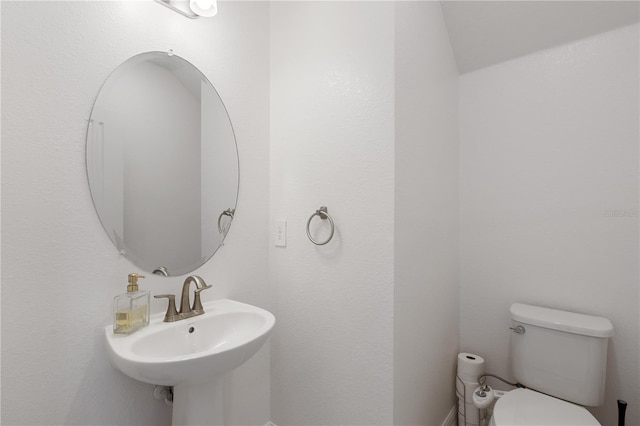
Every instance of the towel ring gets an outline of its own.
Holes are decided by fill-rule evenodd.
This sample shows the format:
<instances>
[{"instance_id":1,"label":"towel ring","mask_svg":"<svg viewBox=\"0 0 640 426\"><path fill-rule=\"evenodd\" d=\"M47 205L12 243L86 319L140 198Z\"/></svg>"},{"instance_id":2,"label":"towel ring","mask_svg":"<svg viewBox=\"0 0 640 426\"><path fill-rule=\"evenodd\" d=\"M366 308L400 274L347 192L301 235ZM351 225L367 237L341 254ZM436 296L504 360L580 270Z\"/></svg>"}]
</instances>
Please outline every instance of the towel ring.
<instances>
[{"instance_id":1,"label":"towel ring","mask_svg":"<svg viewBox=\"0 0 640 426\"><path fill-rule=\"evenodd\" d=\"M309 240L316 245L324 245L328 243L332 238L334 234L335 227L334 222L330 215L328 213L326 206L322 206L313 214L311 216L308 220L306 229ZM310 224L312 220L315 216L319 216L322 220L329 219L331 227L331 231L329 237L325 241L321 242L317 241L311 236L310 229Z\"/></svg>"},{"instance_id":2,"label":"towel ring","mask_svg":"<svg viewBox=\"0 0 640 426\"><path fill-rule=\"evenodd\" d=\"M225 230L222 228L221 223L223 216L229 216L232 220L234 219L235 209L226 209L219 215L217 224L219 233L223 234Z\"/></svg>"}]
</instances>

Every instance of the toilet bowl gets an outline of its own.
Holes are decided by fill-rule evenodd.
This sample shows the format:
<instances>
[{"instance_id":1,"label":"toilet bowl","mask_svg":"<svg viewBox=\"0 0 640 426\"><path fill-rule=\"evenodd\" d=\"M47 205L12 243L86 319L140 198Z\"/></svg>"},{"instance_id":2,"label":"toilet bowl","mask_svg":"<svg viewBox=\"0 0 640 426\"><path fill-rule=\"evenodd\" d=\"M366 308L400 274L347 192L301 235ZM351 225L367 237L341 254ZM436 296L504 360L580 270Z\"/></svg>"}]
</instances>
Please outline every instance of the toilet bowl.
<instances>
[{"instance_id":1,"label":"toilet bowl","mask_svg":"<svg viewBox=\"0 0 640 426\"><path fill-rule=\"evenodd\" d=\"M506 393L498 399L494 407L493 414L489 422L489 426L520 426L524 425L549 426L566 426L573 425L580 426L601 425L592 414L583 407L528 389L516 389Z\"/></svg>"}]
</instances>

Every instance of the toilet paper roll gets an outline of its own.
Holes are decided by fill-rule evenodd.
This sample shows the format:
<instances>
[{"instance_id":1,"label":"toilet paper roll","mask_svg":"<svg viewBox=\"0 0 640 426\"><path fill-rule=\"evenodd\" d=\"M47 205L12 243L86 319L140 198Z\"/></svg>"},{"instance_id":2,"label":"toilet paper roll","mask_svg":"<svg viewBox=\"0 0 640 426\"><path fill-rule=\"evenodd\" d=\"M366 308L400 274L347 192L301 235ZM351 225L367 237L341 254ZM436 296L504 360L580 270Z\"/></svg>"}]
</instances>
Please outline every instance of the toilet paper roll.
<instances>
[{"instance_id":1,"label":"toilet paper roll","mask_svg":"<svg viewBox=\"0 0 640 426\"><path fill-rule=\"evenodd\" d=\"M459 412L457 418L458 416L458 426L466 426L466 420L464 415Z\"/></svg>"},{"instance_id":2,"label":"toilet paper roll","mask_svg":"<svg viewBox=\"0 0 640 426\"><path fill-rule=\"evenodd\" d=\"M484 411L479 409L475 407L473 403L464 403L459 399L458 412L458 417L464 417L467 424L479 424L481 419L484 417Z\"/></svg>"},{"instance_id":3,"label":"toilet paper roll","mask_svg":"<svg viewBox=\"0 0 640 426\"><path fill-rule=\"evenodd\" d=\"M477 382L469 382L463 381L459 379L456 379L456 390L458 395L464 397L465 402L469 403L473 403L473 393L480 384Z\"/></svg>"},{"instance_id":4,"label":"toilet paper roll","mask_svg":"<svg viewBox=\"0 0 640 426\"><path fill-rule=\"evenodd\" d=\"M484 411L475 406L473 402L473 395L475 390L479 385L479 379L484 373L484 359L479 355L468 353L459 353L458 358L456 384L456 389L458 396L458 420L462 419L462 424L467 425L479 425L485 414Z\"/></svg>"},{"instance_id":5,"label":"toilet paper roll","mask_svg":"<svg viewBox=\"0 0 640 426\"><path fill-rule=\"evenodd\" d=\"M466 420L464 415L463 415L459 413L457 417L458 417L458 426L474 426L476 425L481 426L485 426L486 422L482 419L479 424L477 423L472 423Z\"/></svg>"},{"instance_id":6,"label":"toilet paper roll","mask_svg":"<svg viewBox=\"0 0 640 426\"><path fill-rule=\"evenodd\" d=\"M463 381L471 383L477 383L480 376L484 374L484 367L485 361L481 356L469 353L458 353L457 376Z\"/></svg>"},{"instance_id":7,"label":"toilet paper roll","mask_svg":"<svg viewBox=\"0 0 640 426\"><path fill-rule=\"evenodd\" d=\"M459 412L457 417L458 419L458 426L466 426L465 416L460 413Z\"/></svg>"}]
</instances>

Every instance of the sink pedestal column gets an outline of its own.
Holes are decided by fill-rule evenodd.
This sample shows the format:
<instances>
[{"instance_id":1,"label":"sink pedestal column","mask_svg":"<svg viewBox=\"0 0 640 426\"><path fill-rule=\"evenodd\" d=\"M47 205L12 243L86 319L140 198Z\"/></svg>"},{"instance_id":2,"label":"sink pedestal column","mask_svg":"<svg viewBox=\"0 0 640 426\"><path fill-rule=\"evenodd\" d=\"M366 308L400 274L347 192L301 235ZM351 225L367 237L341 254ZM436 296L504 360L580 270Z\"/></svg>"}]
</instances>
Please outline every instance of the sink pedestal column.
<instances>
[{"instance_id":1,"label":"sink pedestal column","mask_svg":"<svg viewBox=\"0 0 640 426\"><path fill-rule=\"evenodd\" d=\"M221 376L200 384L185 383L177 385L173 387L173 403L172 426L224 426L223 399L223 377Z\"/></svg>"}]
</instances>

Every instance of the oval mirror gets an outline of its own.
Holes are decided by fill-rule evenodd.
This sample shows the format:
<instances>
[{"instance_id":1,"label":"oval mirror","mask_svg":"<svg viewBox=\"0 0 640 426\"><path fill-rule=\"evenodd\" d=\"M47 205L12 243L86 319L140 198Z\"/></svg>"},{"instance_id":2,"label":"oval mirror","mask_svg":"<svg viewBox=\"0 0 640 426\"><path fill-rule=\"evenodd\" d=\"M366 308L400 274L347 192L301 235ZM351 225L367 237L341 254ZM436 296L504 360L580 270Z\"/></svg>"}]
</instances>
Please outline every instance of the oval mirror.
<instances>
[{"instance_id":1,"label":"oval mirror","mask_svg":"<svg viewBox=\"0 0 640 426\"><path fill-rule=\"evenodd\" d=\"M148 52L131 57L112 72L101 89L92 110L87 131L86 151L87 173L92 199L103 227L118 250L138 267L147 272L170 276L187 274L205 263L220 247L231 225L237 200L239 173L237 149L231 122L221 98L206 77L189 62L171 53Z\"/></svg>"}]
</instances>

